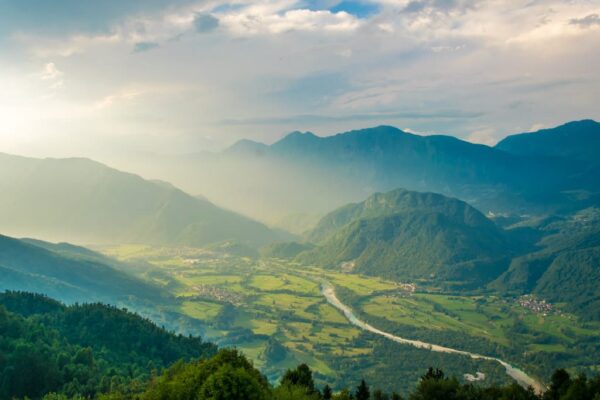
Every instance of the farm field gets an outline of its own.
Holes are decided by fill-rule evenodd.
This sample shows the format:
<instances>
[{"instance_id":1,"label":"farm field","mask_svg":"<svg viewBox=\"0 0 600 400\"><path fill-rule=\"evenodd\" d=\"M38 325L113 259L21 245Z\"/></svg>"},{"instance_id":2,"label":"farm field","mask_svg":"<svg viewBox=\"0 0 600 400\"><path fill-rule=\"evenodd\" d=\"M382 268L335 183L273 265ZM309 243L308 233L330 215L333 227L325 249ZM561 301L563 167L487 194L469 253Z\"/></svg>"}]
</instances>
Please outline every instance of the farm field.
<instances>
[{"instance_id":1,"label":"farm field","mask_svg":"<svg viewBox=\"0 0 600 400\"><path fill-rule=\"evenodd\" d=\"M501 356L538 376L544 376L545 370L528 368L540 359L560 360L566 349L572 350L574 343L600 343L600 324L582 323L556 309L546 315L535 312L519 304L518 299L479 295L461 296L416 290L405 284L376 278L330 271L274 259L260 260L193 248L155 248L124 246L102 249L107 254L135 265L131 272L162 287L177 299L165 306L172 312L178 312L202 321L206 339L241 349L270 379L275 380L288 368L306 362L317 374L317 379L324 378L341 386L347 381L361 375L361 371L340 371L340 366L353 364L373 367L372 363L380 363L379 368L399 368L400 364L416 364L407 358L417 351L422 369L427 368L426 350L411 350L365 333L350 324L341 313L327 302L320 291L320 284L324 279L336 287L341 299L353 308L361 317L379 328L411 339L425 339L429 342L494 356ZM503 370L492 363L470 360L454 355L439 355L435 362L459 374L485 371L488 383L506 381ZM583 357L581 361L582 368L593 369L599 367ZM384 346L392 346L396 354L380 356Z\"/></svg>"}]
</instances>

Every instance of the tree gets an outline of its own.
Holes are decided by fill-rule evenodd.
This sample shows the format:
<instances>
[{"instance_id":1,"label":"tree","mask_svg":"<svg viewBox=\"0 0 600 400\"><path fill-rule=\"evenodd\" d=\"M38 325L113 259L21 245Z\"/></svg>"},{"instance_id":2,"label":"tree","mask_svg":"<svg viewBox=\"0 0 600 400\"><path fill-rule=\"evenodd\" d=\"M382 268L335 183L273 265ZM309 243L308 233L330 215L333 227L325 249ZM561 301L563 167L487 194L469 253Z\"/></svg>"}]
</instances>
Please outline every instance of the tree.
<instances>
[{"instance_id":1,"label":"tree","mask_svg":"<svg viewBox=\"0 0 600 400\"><path fill-rule=\"evenodd\" d=\"M268 341L263 354L265 358L268 362L275 363L282 361L286 358L287 354L287 349L280 343L275 338L271 337Z\"/></svg>"},{"instance_id":2,"label":"tree","mask_svg":"<svg viewBox=\"0 0 600 400\"><path fill-rule=\"evenodd\" d=\"M356 400L369 400L370 396L370 392L368 387L364 379L362 379L360 384L357 388L355 398L356 396Z\"/></svg>"},{"instance_id":3,"label":"tree","mask_svg":"<svg viewBox=\"0 0 600 400\"><path fill-rule=\"evenodd\" d=\"M268 398L267 391L249 372L242 368L235 368L230 365L224 365L208 377L202 386L199 394L197 400L262 400Z\"/></svg>"},{"instance_id":4,"label":"tree","mask_svg":"<svg viewBox=\"0 0 600 400\"><path fill-rule=\"evenodd\" d=\"M460 386L459 382L454 378L449 379L441 378L443 374L436 374L434 376L428 377L424 377L419 383L415 391L409 396L410 400L445 400L456 399Z\"/></svg>"},{"instance_id":5,"label":"tree","mask_svg":"<svg viewBox=\"0 0 600 400\"><path fill-rule=\"evenodd\" d=\"M383 392L379 389L378 389L373 392L373 400L389 400L389 396L385 393Z\"/></svg>"},{"instance_id":6,"label":"tree","mask_svg":"<svg viewBox=\"0 0 600 400\"><path fill-rule=\"evenodd\" d=\"M241 353L234 349L221 349L214 358L188 363L178 362L152 382L148 390L142 395L142 399L152 400L157 399L200 400L260 400L268 398L270 390L267 380Z\"/></svg>"},{"instance_id":7,"label":"tree","mask_svg":"<svg viewBox=\"0 0 600 400\"><path fill-rule=\"evenodd\" d=\"M323 387L323 391L322 396L324 400L331 400L332 398L332 391L331 387L327 384Z\"/></svg>"},{"instance_id":8,"label":"tree","mask_svg":"<svg viewBox=\"0 0 600 400\"><path fill-rule=\"evenodd\" d=\"M350 392L347 388L344 388L337 394L333 396L333 399L336 400L352 400L353 398L352 394Z\"/></svg>"},{"instance_id":9,"label":"tree","mask_svg":"<svg viewBox=\"0 0 600 400\"><path fill-rule=\"evenodd\" d=\"M566 370L562 369L557 369L553 374L551 378L551 383L548 391L544 394L543 398L546 400L557 400L561 398L563 394L567 391L571 383L571 379L569 374Z\"/></svg>"},{"instance_id":10,"label":"tree","mask_svg":"<svg viewBox=\"0 0 600 400\"><path fill-rule=\"evenodd\" d=\"M441 380L445 378L444 372L441 369L429 367L427 373L421 377L421 380L426 380L430 379L437 380Z\"/></svg>"},{"instance_id":11,"label":"tree","mask_svg":"<svg viewBox=\"0 0 600 400\"><path fill-rule=\"evenodd\" d=\"M301 364L294 370L287 370L281 380L281 385L295 385L302 386L308 389L312 394L315 390L314 382L312 376L312 372L309 367L305 364Z\"/></svg>"},{"instance_id":12,"label":"tree","mask_svg":"<svg viewBox=\"0 0 600 400\"><path fill-rule=\"evenodd\" d=\"M273 400L321 400L322 398L317 391L311 392L306 388L302 386L286 384L285 385L281 385L273 390Z\"/></svg>"}]
</instances>

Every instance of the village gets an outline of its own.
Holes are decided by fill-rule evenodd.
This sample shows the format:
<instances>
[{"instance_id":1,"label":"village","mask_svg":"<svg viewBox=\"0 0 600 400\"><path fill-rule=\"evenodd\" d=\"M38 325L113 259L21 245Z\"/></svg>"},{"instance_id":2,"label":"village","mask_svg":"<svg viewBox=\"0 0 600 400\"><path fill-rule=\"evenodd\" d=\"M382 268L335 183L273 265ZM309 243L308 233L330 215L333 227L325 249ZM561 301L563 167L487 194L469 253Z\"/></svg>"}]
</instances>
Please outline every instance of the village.
<instances>
[{"instance_id":1,"label":"village","mask_svg":"<svg viewBox=\"0 0 600 400\"><path fill-rule=\"evenodd\" d=\"M544 316L557 312L556 308L552 304L543 299L538 299L532 295L523 295L517 299L518 303L521 307L525 308L537 314Z\"/></svg>"},{"instance_id":2,"label":"village","mask_svg":"<svg viewBox=\"0 0 600 400\"><path fill-rule=\"evenodd\" d=\"M240 294L222 289L216 286L208 285L198 285L191 288L195 290L196 294L193 298L206 298L223 302L230 303L234 305L238 305L242 303L245 298Z\"/></svg>"}]
</instances>

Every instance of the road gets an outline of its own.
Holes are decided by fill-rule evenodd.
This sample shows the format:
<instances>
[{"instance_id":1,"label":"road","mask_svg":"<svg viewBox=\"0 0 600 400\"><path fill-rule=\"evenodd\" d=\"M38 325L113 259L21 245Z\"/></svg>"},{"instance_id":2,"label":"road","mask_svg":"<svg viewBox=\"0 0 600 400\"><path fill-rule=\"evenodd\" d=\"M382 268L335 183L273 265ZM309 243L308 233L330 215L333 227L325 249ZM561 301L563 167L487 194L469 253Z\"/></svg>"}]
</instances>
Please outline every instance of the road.
<instances>
[{"instance_id":1,"label":"road","mask_svg":"<svg viewBox=\"0 0 600 400\"><path fill-rule=\"evenodd\" d=\"M362 329L384 337L398 343L410 345L419 348L437 352L455 354L468 356L474 359L490 360L500 363L505 369L507 374L523 387L531 386L537 393L543 393L546 387L541 383L528 375L523 371L498 358L478 354L420 341L403 338L378 329L356 317L351 308L342 303L335 294L335 290L331 284L327 283L322 283L322 293L330 304L342 312L350 323Z\"/></svg>"}]
</instances>

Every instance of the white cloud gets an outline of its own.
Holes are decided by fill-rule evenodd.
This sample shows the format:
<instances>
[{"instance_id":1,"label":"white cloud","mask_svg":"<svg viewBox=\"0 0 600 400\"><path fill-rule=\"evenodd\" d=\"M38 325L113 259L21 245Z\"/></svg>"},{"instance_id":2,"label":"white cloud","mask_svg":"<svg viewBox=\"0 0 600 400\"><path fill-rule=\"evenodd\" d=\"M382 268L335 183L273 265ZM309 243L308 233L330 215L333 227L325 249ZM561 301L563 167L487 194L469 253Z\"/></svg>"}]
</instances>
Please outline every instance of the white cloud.
<instances>
[{"instance_id":1,"label":"white cloud","mask_svg":"<svg viewBox=\"0 0 600 400\"><path fill-rule=\"evenodd\" d=\"M225 14L220 17L221 23L233 33L237 35L272 34L278 34L293 31L309 31L342 32L355 31L360 25L359 19L343 11L335 13L324 10L315 11L306 9L297 9L287 10L282 12L271 7L249 7L238 12Z\"/></svg>"},{"instance_id":2,"label":"white cloud","mask_svg":"<svg viewBox=\"0 0 600 400\"><path fill-rule=\"evenodd\" d=\"M471 132L466 138L469 142L483 144L491 146L496 144L498 140L497 133L495 129L490 127L487 127Z\"/></svg>"},{"instance_id":3,"label":"white cloud","mask_svg":"<svg viewBox=\"0 0 600 400\"><path fill-rule=\"evenodd\" d=\"M64 86L64 81L62 80L63 72L59 70L53 62L50 62L45 64L41 74L40 75L41 80L46 81L49 89L58 89Z\"/></svg>"},{"instance_id":4,"label":"white cloud","mask_svg":"<svg viewBox=\"0 0 600 400\"><path fill-rule=\"evenodd\" d=\"M45 64L42 72L40 76L42 80L55 80L61 77L64 74L56 67L55 63L51 62L46 64Z\"/></svg>"},{"instance_id":5,"label":"white cloud","mask_svg":"<svg viewBox=\"0 0 600 400\"><path fill-rule=\"evenodd\" d=\"M129 101L134 99L144 93L142 91L134 90L125 90L117 93L106 96L99 101L97 101L94 105L95 108L101 110L113 106L117 102Z\"/></svg>"}]
</instances>

